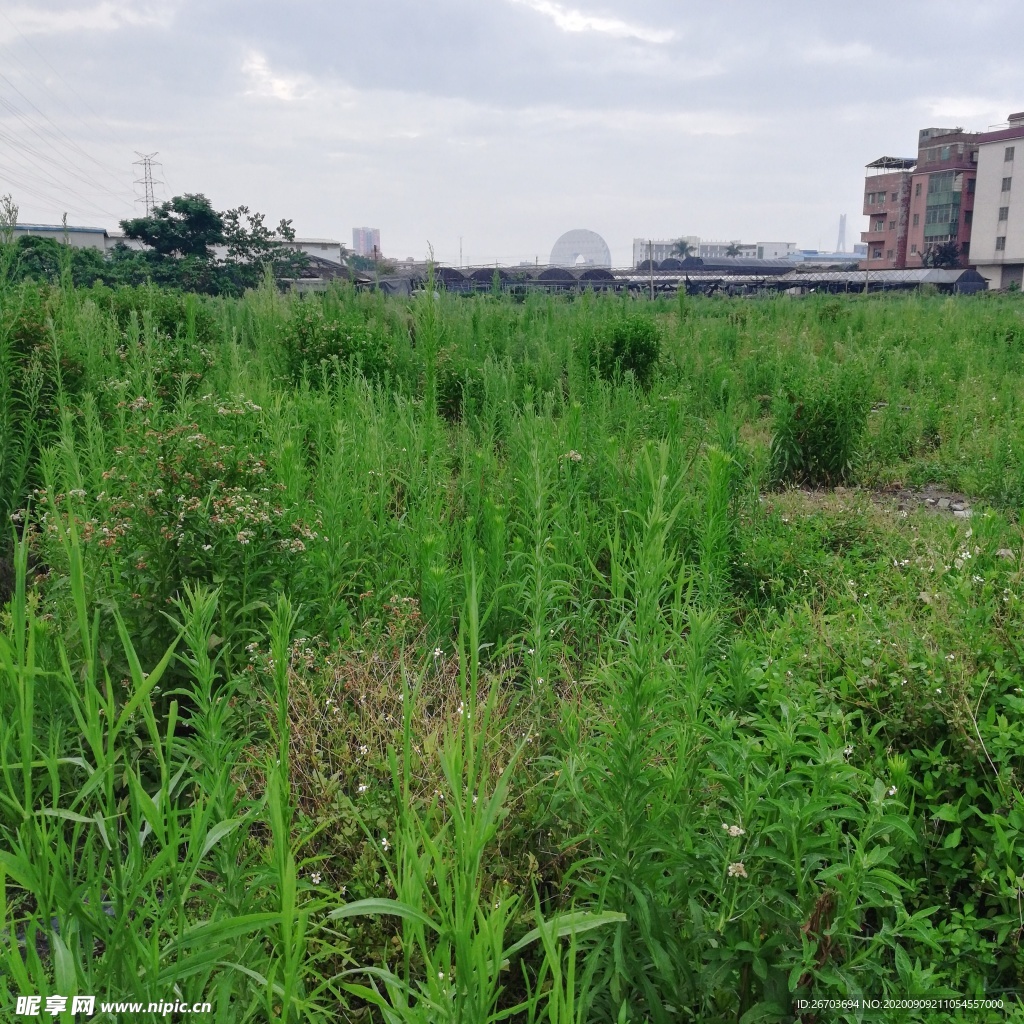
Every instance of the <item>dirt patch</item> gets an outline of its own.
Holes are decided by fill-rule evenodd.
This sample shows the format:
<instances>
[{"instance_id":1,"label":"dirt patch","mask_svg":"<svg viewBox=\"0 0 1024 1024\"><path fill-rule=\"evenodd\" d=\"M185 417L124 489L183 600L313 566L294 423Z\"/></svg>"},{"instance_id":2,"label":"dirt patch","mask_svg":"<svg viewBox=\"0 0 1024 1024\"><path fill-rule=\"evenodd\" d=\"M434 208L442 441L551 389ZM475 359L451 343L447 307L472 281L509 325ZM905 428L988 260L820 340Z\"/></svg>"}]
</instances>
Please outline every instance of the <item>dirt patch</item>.
<instances>
[{"instance_id":1,"label":"dirt patch","mask_svg":"<svg viewBox=\"0 0 1024 1024\"><path fill-rule=\"evenodd\" d=\"M852 488L839 486L833 489L813 488L794 488L787 491L761 495L767 501L782 499L819 509L838 508L869 501L881 509L906 514L920 509L936 515L943 515L959 519L969 519L972 514L972 506L975 500L965 495L934 485L928 485L922 488L909 488L893 487L877 489Z\"/></svg>"},{"instance_id":2,"label":"dirt patch","mask_svg":"<svg viewBox=\"0 0 1024 1024\"><path fill-rule=\"evenodd\" d=\"M894 503L898 511L910 512L918 508L939 515L946 515L962 519L971 518L974 499L966 495L945 489L936 485L928 485L921 489L905 488L895 488L870 492L875 500L887 503Z\"/></svg>"}]
</instances>

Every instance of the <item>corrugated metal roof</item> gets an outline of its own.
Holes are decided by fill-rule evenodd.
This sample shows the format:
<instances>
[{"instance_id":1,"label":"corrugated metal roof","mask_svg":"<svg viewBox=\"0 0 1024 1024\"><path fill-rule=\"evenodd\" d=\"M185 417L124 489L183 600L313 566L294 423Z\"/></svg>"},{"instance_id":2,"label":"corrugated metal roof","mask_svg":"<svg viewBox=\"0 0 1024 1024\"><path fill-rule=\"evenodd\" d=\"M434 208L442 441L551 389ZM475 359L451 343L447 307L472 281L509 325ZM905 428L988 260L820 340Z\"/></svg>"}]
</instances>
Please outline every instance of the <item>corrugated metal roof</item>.
<instances>
[{"instance_id":1,"label":"corrugated metal roof","mask_svg":"<svg viewBox=\"0 0 1024 1024\"><path fill-rule=\"evenodd\" d=\"M15 232L22 231L42 231L58 233L88 233L107 234L106 229L98 227L77 226L58 224L54 225L46 224L31 224L19 223L14 227Z\"/></svg>"}]
</instances>

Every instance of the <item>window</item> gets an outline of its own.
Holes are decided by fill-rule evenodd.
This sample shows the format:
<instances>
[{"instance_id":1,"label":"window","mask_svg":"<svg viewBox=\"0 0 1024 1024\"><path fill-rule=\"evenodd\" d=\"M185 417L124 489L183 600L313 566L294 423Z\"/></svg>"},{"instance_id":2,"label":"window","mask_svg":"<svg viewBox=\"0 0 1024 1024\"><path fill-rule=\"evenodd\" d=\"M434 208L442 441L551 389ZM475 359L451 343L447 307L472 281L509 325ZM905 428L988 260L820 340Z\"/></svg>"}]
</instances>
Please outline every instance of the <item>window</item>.
<instances>
[{"instance_id":1,"label":"window","mask_svg":"<svg viewBox=\"0 0 1024 1024\"><path fill-rule=\"evenodd\" d=\"M915 186L915 196L921 196L922 186L919 181Z\"/></svg>"},{"instance_id":2,"label":"window","mask_svg":"<svg viewBox=\"0 0 1024 1024\"><path fill-rule=\"evenodd\" d=\"M1008 212L1009 208L1006 206L999 208L998 221L1008 221Z\"/></svg>"},{"instance_id":3,"label":"window","mask_svg":"<svg viewBox=\"0 0 1024 1024\"><path fill-rule=\"evenodd\" d=\"M1006 236L997 236L996 238L995 247L996 251L1004 251L1006 243Z\"/></svg>"},{"instance_id":4,"label":"window","mask_svg":"<svg viewBox=\"0 0 1024 1024\"><path fill-rule=\"evenodd\" d=\"M1014 158L1015 146L1010 146L1005 148L1004 161L1012 161Z\"/></svg>"},{"instance_id":5,"label":"window","mask_svg":"<svg viewBox=\"0 0 1024 1024\"><path fill-rule=\"evenodd\" d=\"M952 204L945 204L929 207L926 212L925 219L925 224L946 224L956 219L956 207Z\"/></svg>"},{"instance_id":6,"label":"window","mask_svg":"<svg viewBox=\"0 0 1024 1024\"><path fill-rule=\"evenodd\" d=\"M919 214L915 213L913 216L912 224L915 227L919 226L919 221L920 219Z\"/></svg>"},{"instance_id":7,"label":"window","mask_svg":"<svg viewBox=\"0 0 1024 1024\"><path fill-rule=\"evenodd\" d=\"M917 246L916 244L912 244L910 248L911 255L912 254L916 254L917 252Z\"/></svg>"},{"instance_id":8,"label":"window","mask_svg":"<svg viewBox=\"0 0 1024 1024\"><path fill-rule=\"evenodd\" d=\"M973 219L973 210L968 210L964 212L964 224L967 226L971 226Z\"/></svg>"},{"instance_id":9,"label":"window","mask_svg":"<svg viewBox=\"0 0 1024 1024\"><path fill-rule=\"evenodd\" d=\"M893 249L888 249L886 255L886 259L890 260L893 259Z\"/></svg>"},{"instance_id":10,"label":"window","mask_svg":"<svg viewBox=\"0 0 1024 1024\"><path fill-rule=\"evenodd\" d=\"M1002 180L1001 191L1006 192L1011 191L1012 177L1004 177Z\"/></svg>"},{"instance_id":11,"label":"window","mask_svg":"<svg viewBox=\"0 0 1024 1024\"><path fill-rule=\"evenodd\" d=\"M892 219L889 222L889 229L891 230L895 230L896 226L896 221Z\"/></svg>"},{"instance_id":12,"label":"window","mask_svg":"<svg viewBox=\"0 0 1024 1024\"><path fill-rule=\"evenodd\" d=\"M881 248L875 248L872 255L874 259L880 259L882 256L882 252Z\"/></svg>"},{"instance_id":13,"label":"window","mask_svg":"<svg viewBox=\"0 0 1024 1024\"><path fill-rule=\"evenodd\" d=\"M875 222L875 231L883 231L884 229L885 222L883 218L877 218Z\"/></svg>"},{"instance_id":14,"label":"window","mask_svg":"<svg viewBox=\"0 0 1024 1024\"><path fill-rule=\"evenodd\" d=\"M967 182L967 190L968 194L972 194L975 192L976 180L975 178L970 178Z\"/></svg>"},{"instance_id":15,"label":"window","mask_svg":"<svg viewBox=\"0 0 1024 1024\"><path fill-rule=\"evenodd\" d=\"M891 201L896 202L898 198L898 193L896 192L892 192L891 195Z\"/></svg>"}]
</instances>

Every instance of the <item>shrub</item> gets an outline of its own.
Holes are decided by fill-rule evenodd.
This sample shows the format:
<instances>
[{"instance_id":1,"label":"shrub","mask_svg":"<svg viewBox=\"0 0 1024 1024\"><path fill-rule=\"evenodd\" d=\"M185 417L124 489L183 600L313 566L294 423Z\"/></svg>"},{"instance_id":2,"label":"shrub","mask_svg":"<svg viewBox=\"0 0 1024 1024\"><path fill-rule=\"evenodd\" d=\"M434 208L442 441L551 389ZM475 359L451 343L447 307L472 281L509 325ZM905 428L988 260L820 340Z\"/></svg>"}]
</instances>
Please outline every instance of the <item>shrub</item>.
<instances>
[{"instance_id":1,"label":"shrub","mask_svg":"<svg viewBox=\"0 0 1024 1024\"><path fill-rule=\"evenodd\" d=\"M648 387L660 356L661 336L657 323L649 316L642 314L631 314L614 323L602 351L601 366L603 373L608 379L631 370L641 387Z\"/></svg>"},{"instance_id":2,"label":"shrub","mask_svg":"<svg viewBox=\"0 0 1024 1024\"><path fill-rule=\"evenodd\" d=\"M853 470L858 443L864 431L869 405L863 379L859 373L841 369L830 375L804 381L800 396L791 391L777 398L773 406L773 432L769 478L774 485L799 484L832 486L847 479Z\"/></svg>"},{"instance_id":3,"label":"shrub","mask_svg":"<svg viewBox=\"0 0 1024 1024\"><path fill-rule=\"evenodd\" d=\"M322 363L336 361L344 365L352 365L370 380L380 379L391 370L392 356L386 342L374 337L366 321L360 314L346 311L328 315L320 302L308 301L299 305L285 329L284 350L288 373L295 382L300 379L304 369L316 370Z\"/></svg>"}]
</instances>

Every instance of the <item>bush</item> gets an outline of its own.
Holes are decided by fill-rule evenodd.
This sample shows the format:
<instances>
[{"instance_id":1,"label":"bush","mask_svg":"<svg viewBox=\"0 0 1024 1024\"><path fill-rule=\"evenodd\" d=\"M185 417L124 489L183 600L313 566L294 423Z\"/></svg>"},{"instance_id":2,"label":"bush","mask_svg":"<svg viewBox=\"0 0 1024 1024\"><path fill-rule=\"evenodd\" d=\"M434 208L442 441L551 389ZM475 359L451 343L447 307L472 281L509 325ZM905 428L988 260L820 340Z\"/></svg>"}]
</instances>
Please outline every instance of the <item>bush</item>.
<instances>
[{"instance_id":1,"label":"bush","mask_svg":"<svg viewBox=\"0 0 1024 1024\"><path fill-rule=\"evenodd\" d=\"M298 306L286 328L284 352L289 374L295 382L301 378L304 368L315 371L322 363L336 361L344 365L352 365L370 380L378 380L390 371L392 364L392 355L386 342L373 336L366 321L360 314L350 312L326 313L322 304L315 301L304 301Z\"/></svg>"},{"instance_id":2,"label":"bush","mask_svg":"<svg viewBox=\"0 0 1024 1024\"><path fill-rule=\"evenodd\" d=\"M649 316L642 314L630 314L613 325L602 351L601 368L604 375L610 379L627 371L632 371L638 383L643 387L648 387L660 356L661 336L657 323Z\"/></svg>"},{"instance_id":3,"label":"bush","mask_svg":"<svg viewBox=\"0 0 1024 1024\"><path fill-rule=\"evenodd\" d=\"M790 391L776 399L773 405L773 431L769 476L773 485L797 484L833 486L846 480L853 470L858 444L864 430L869 406L865 384L861 374L842 369L828 376L805 380L802 386L803 394L799 396Z\"/></svg>"}]
</instances>

